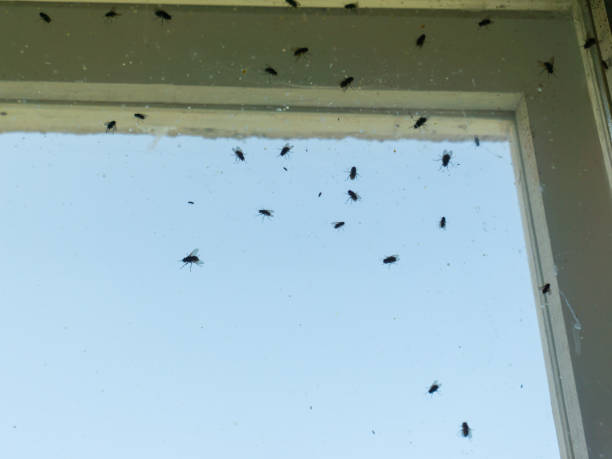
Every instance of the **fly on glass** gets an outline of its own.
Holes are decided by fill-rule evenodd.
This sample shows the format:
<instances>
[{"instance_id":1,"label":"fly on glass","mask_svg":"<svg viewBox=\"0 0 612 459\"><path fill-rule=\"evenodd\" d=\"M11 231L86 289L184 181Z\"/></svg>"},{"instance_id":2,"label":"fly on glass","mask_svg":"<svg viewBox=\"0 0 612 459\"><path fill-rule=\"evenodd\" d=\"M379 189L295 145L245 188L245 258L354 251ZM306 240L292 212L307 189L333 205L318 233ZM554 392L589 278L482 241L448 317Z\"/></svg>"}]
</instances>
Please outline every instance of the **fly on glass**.
<instances>
[{"instance_id":1,"label":"fly on glass","mask_svg":"<svg viewBox=\"0 0 612 459\"><path fill-rule=\"evenodd\" d=\"M195 264L199 266L200 265L204 263L199 259L197 255L199 251L199 249L195 248L197 249L192 250L188 255L181 260L184 263L181 267L181 269L187 265L189 265L191 272L192 265Z\"/></svg>"}]
</instances>

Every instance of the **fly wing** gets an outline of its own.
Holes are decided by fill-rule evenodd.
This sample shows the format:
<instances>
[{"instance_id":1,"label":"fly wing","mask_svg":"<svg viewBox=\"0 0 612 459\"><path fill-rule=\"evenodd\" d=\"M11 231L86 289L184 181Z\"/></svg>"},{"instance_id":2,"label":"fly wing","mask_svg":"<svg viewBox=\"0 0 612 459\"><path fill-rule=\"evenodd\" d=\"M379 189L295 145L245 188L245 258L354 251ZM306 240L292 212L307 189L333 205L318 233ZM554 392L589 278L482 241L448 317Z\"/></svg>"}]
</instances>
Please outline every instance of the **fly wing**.
<instances>
[{"instance_id":1,"label":"fly wing","mask_svg":"<svg viewBox=\"0 0 612 459\"><path fill-rule=\"evenodd\" d=\"M198 259L196 262L193 262L197 265L201 265L205 263L204 262Z\"/></svg>"},{"instance_id":2,"label":"fly wing","mask_svg":"<svg viewBox=\"0 0 612 459\"><path fill-rule=\"evenodd\" d=\"M199 250L197 247L195 250L194 248L188 256L197 256L197 255L199 251Z\"/></svg>"}]
</instances>

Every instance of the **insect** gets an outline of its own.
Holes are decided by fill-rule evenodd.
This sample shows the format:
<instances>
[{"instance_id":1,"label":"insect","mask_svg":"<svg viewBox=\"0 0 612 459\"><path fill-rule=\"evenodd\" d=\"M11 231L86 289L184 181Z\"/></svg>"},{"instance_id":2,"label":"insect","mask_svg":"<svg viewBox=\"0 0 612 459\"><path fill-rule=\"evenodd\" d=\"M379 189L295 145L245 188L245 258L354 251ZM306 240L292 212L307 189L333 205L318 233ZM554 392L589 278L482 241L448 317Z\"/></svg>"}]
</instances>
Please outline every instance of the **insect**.
<instances>
[{"instance_id":1,"label":"insect","mask_svg":"<svg viewBox=\"0 0 612 459\"><path fill-rule=\"evenodd\" d=\"M319 192L318 195L318 197L321 197L322 196L322 192Z\"/></svg>"},{"instance_id":2,"label":"insect","mask_svg":"<svg viewBox=\"0 0 612 459\"><path fill-rule=\"evenodd\" d=\"M296 0L284 0L292 7L296 8L300 5L299 4Z\"/></svg>"},{"instance_id":3,"label":"insect","mask_svg":"<svg viewBox=\"0 0 612 459\"><path fill-rule=\"evenodd\" d=\"M474 141L477 147L480 146L480 140L478 136L475 136L474 139Z\"/></svg>"},{"instance_id":4,"label":"insect","mask_svg":"<svg viewBox=\"0 0 612 459\"><path fill-rule=\"evenodd\" d=\"M399 260L399 256L397 255L390 255L392 256L388 256L383 259L383 264L391 264L395 263Z\"/></svg>"},{"instance_id":5,"label":"insect","mask_svg":"<svg viewBox=\"0 0 612 459\"><path fill-rule=\"evenodd\" d=\"M354 78L352 77L348 77L341 81L340 86L342 88L347 89L349 86L354 80Z\"/></svg>"},{"instance_id":6,"label":"insect","mask_svg":"<svg viewBox=\"0 0 612 459\"><path fill-rule=\"evenodd\" d=\"M442 161L442 167L448 167L449 164L452 157L452 152L445 150L444 151L441 159Z\"/></svg>"},{"instance_id":7,"label":"insect","mask_svg":"<svg viewBox=\"0 0 612 459\"><path fill-rule=\"evenodd\" d=\"M606 71L607 69L608 71L609 67L608 63L604 60L601 61L603 66Z\"/></svg>"},{"instance_id":8,"label":"insect","mask_svg":"<svg viewBox=\"0 0 612 459\"><path fill-rule=\"evenodd\" d=\"M195 248L197 249L192 250L188 255L181 260L184 264L182 265L181 269L187 265L189 264L190 266L190 270L191 272L192 265L195 264L199 266L200 265L204 263L199 259L197 255L199 251L199 249Z\"/></svg>"},{"instance_id":9,"label":"insect","mask_svg":"<svg viewBox=\"0 0 612 459\"><path fill-rule=\"evenodd\" d=\"M421 127L427 122L427 118L425 117L419 117L415 123L414 126L415 129L417 129Z\"/></svg>"},{"instance_id":10,"label":"insect","mask_svg":"<svg viewBox=\"0 0 612 459\"><path fill-rule=\"evenodd\" d=\"M348 190L347 193L352 201L356 201L360 199L360 196L355 192L351 190Z\"/></svg>"},{"instance_id":11,"label":"insect","mask_svg":"<svg viewBox=\"0 0 612 459\"><path fill-rule=\"evenodd\" d=\"M192 201L188 201L188 204L192 205L195 203Z\"/></svg>"},{"instance_id":12,"label":"insect","mask_svg":"<svg viewBox=\"0 0 612 459\"><path fill-rule=\"evenodd\" d=\"M294 52L294 56L298 57L305 54L309 51L309 48L305 47L299 47L301 48L297 48Z\"/></svg>"},{"instance_id":13,"label":"insect","mask_svg":"<svg viewBox=\"0 0 612 459\"><path fill-rule=\"evenodd\" d=\"M277 76L278 74L276 70L274 68L270 67L266 67L265 70L265 72L271 75Z\"/></svg>"},{"instance_id":14,"label":"insect","mask_svg":"<svg viewBox=\"0 0 612 459\"><path fill-rule=\"evenodd\" d=\"M135 117L138 119L143 120L147 117L145 116L147 115L139 113L135 113L134 116Z\"/></svg>"},{"instance_id":15,"label":"insect","mask_svg":"<svg viewBox=\"0 0 612 459\"><path fill-rule=\"evenodd\" d=\"M236 147L232 149L236 157L239 161L245 161L245 157L243 152L240 147Z\"/></svg>"},{"instance_id":16,"label":"insect","mask_svg":"<svg viewBox=\"0 0 612 459\"><path fill-rule=\"evenodd\" d=\"M280 156L284 156L290 152L290 150L294 147L291 145L287 144L281 149Z\"/></svg>"},{"instance_id":17,"label":"insect","mask_svg":"<svg viewBox=\"0 0 612 459\"><path fill-rule=\"evenodd\" d=\"M350 170L349 173L349 179L351 180L355 180L358 174L357 173L357 169L354 165Z\"/></svg>"},{"instance_id":18,"label":"insect","mask_svg":"<svg viewBox=\"0 0 612 459\"><path fill-rule=\"evenodd\" d=\"M590 48L597 43L597 40L594 38L591 37L587 38L583 46L585 50Z\"/></svg>"},{"instance_id":19,"label":"insect","mask_svg":"<svg viewBox=\"0 0 612 459\"><path fill-rule=\"evenodd\" d=\"M117 121L113 120L106 123L105 122L106 129L107 127L106 131L108 132L112 130L112 131L116 131L116 122Z\"/></svg>"},{"instance_id":20,"label":"insect","mask_svg":"<svg viewBox=\"0 0 612 459\"><path fill-rule=\"evenodd\" d=\"M464 437L471 437L471 429L467 422L463 422L461 426L461 435Z\"/></svg>"},{"instance_id":21,"label":"insect","mask_svg":"<svg viewBox=\"0 0 612 459\"><path fill-rule=\"evenodd\" d=\"M120 14L111 9L111 10L104 14L106 15L103 15L107 18L111 19L116 17L119 16L120 16Z\"/></svg>"},{"instance_id":22,"label":"insect","mask_svg":"<svg viewBox=\"0 0 612 459\"><path fill-rule=\"evenodd\" d=\"M541 287L541 290L543 294L549 294L551 292L551 288L550 283L547 283Z\"/></svg>"},{"instance_id":23,"label":"insect","mask_svg":"<svg viewBox=\"0 0 612 459\"><path fill-rule=\"evenodd\" d=\"M441 385L438 381L434 381L431 385L428 391L429 394L432 394L438 391Z\"/></svg>"},{"instance_id":24,"label":"insect","mask_svg":"<svg viewBox=\"0 0 612 459\"><path fill-rule=\"evenodd\" d=\"M441 229L445 229L446 225L446 218L443 216L440 221L439 224L439 225Z\"/></svg>"},{"instance_id":25,"label":"insect","mask_svg":"<svg viewBox=\"0 0 612 459\"><path fill-rule=\"evenodd\" d=\"M171 20L172 18L172 16L170 14L163 10L160 9L155 11L155 15L162 20L162 23L165 20Z\"/></svg>"},{"instance_id":26,"label":"insect","mask_svg":"<svg viewBox=\"0 0 612 459\"><path fill-rule=\"evenodd\" d=\"M493 22L488 18L486 18L482 20L478 23L479 28L480 27L484 27L489 25Z\"/></svg>"},{"instance_id":27,"label":"insect","mask_svg":"<svg viewBox=\"0 0 612 459\"><path fill-rule=\"evenodd\" d=\"M416 44L418 47L422 47L425 41L427 35L423 34L421 35L420 35L416 41Z\"/></svg>"},{"instance_id":28,"label":"insect","mask_svg":"<svg viewBox=\"0 0 612 459\"><path fill-rule=\"evenodd\" d=\"M43 12L40 12L39 15L43 21L47 22L45 23L50 23L51 21L51 20L50 16Z\"/></svg>"},{"instance_id":29,"label":"insect","mask_svg":"<svg viewBox=\"0 0 612 459\"><path fill-rule=\"evenodd\" d=\"M349 3L344 6L346 10L347 9L357 9L358 7L358 3Z\"/></svg>"},{"instance_id":30,"label":"insect","mask_svg":"<svg viewBox=\"0 0 612 459\"><path fill-rule=\"evenodd\" d=\"M337 222L333 222L332 224L334 228L334 229L338 229L344 226L345 224L345 222L341 221Z\"/></svg>"},{"instance_id":31,"label":"insect","mask_svg":"<svg viewBox=\"0 0 612 459\"><path fill-rule=\"evenodd\" d=\"M271 210L265 209L261 209L257 212L263 217L272 217L274 212Z\"/></svg>"},{"instance_id":32,"label":"insect","mask_svg":"<svg viewBox=\"0 0 612 459\"><path fill-rule=\"evenodd\" d=\"M545 62L539 61L539 63L549 74L553 74L554 72L554 57L551 57L549 61Z\"/></svg>"},{"instance_id":33,"label":"insect","mask_svg":"<svg viewBox=\"0 0 612 459\"><path fill-rule=\"evenodd\" d=\"M285 167L282 168L286 171L287 171L289 170Z\"/></svg>"}]
</instances>

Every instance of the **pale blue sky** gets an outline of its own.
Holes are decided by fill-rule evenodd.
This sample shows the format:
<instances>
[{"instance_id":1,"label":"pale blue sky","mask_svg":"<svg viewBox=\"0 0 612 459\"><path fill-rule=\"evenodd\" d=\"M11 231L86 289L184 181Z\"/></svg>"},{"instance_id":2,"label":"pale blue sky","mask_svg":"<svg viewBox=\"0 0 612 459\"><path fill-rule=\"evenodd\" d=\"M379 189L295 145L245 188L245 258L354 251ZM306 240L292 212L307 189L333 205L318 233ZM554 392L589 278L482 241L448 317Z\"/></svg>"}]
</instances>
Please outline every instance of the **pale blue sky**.
<instances>
[{"instance_id":1,"label":"pale blue sky","mask_svg":"<svg viewBox=\"0 0 612 459\"><path fill-rule=\"evenodd\" d=\"M14 133L0 136L4 162L0 172L0 236L1 344L2 356L0 443L4 457L19 458L321 458L558 458L558 454L509 146L503 143L437 143L417 141L292 140L293 151L282 159L278 153L287 140L171 138L109 134L90 136ZM179 260L197 246L204 265L183 270ZM443 149L454 150L450 168L439 167ZM474 428L472 439L460 438L459 429L464 420ZM274 218L264 220L256 214L261 207L274 210ZM247 162L236 162L231 148L242 147ZM443 383L439 394L425 393L434 379ZM382 257L399 254L397 265L382 265ZM353 189L364 199L349 203L346 190ZM355 183L346 179L353 164L360 174ZM333 230L332 221L346 220L345 228ZM442 215L447 219L446 231L437 226Z\"/></svg>"}]
</instances>

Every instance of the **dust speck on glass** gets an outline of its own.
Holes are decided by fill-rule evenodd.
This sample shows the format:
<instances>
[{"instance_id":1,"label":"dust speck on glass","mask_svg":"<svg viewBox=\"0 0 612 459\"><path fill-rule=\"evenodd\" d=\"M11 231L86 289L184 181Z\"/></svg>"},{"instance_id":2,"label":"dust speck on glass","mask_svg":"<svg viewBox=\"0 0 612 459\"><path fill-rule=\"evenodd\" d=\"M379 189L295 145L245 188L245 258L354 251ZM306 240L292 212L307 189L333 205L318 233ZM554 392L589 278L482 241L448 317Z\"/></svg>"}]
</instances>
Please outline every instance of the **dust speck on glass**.
<instances>
[{"instance_id":1,"label":"dust speck on glass","mask_svg":"<svg viewBox=\"0 0 612 459\"><path fill-rule=\"evenodd\" d=\"M485 140L452 143L409 140L235 139L167 138L102 134L89 136L20 134L0 135L4 162L0 170L3 316L0 343L5 350L0 388L6 396L0 414L0 440L7 457L169 458L174 457L276 458L466 457L475 458L559 458L508 143Z\"/></svg>"}]
</instances>

